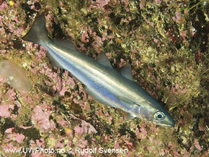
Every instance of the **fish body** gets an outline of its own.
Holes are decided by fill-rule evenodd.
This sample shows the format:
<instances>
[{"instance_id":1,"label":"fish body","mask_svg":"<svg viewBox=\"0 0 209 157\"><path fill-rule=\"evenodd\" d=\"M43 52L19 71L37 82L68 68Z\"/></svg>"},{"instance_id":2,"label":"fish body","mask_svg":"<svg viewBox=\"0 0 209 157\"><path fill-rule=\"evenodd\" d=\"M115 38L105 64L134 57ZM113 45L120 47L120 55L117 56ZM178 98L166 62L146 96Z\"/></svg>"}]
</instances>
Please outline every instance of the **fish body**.
<instances>
[{"instance_id":1,"label":"fish body","mask_svg":"<svg viewBox=\"0 0 209 157\"><path fill-rule=\"evenodd\" d=\"M174 126L175 122L166 110L158 102L136 83L132 80L131 66L129 65L125 66L121 71L121 73L117 72L111 65L107 57L102 53L99 54L97 60L94 59L76 50L74 46L70 42L68 47L65 47L61 44L48 38L45 26L45 17L42 15L40 15L33 24L31 30L23 37L23 41L24 40L36 43L41 45L46 48L51 59L55 62L57 67L67 70L80 81L85 85L85 91L98 101L102 103L113 107L118 108L130 114L130 117L134 118L137 117L144 120L149 121L155 124L165 126Z\"/></svg>"}]
</instances>

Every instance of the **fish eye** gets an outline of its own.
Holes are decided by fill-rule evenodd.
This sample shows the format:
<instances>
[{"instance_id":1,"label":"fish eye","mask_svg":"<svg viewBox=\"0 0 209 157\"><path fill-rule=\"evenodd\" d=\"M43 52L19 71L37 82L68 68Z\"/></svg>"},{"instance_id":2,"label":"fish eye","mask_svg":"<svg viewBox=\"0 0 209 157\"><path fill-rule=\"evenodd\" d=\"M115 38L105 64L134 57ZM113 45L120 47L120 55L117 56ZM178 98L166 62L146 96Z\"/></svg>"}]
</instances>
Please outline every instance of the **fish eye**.
<instances>
[{"instance_id":1,"label":"fish eye","mask_svg":"<svg viewBox=\"0 0 209 157\"><path fill-rule=\"evenodd\" d=\"M165 114L162 112L156 112L154 116L155 119L159 121L163 120L164 118L165 120Z\"/></svg>"}]
</instances>

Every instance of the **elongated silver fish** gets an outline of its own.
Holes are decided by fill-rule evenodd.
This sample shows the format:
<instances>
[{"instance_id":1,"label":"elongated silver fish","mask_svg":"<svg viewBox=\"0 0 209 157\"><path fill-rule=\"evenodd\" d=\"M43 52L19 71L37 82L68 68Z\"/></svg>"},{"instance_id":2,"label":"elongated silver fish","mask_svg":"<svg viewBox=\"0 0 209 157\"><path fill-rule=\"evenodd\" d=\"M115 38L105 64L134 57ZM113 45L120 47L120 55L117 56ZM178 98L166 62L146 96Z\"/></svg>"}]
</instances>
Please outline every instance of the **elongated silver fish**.
<instances>
[{"instance_id":1,"label":"elongated silver fish","mask_svg":"<svg viewBox=\"0 0 209 157\"><path fill-rule=\"evenodd\" d=\"M31 30L23 37L23 41L24 40L39 44L46 48L50 56L56 63L58 67L68 70L70 72L79 80L85 85L85 91L93 97L98 101L104 104L109 105L113 107L118 108L130 114L130 117L134 118L137 117L155 124L165 126L174 126L175 122L166 110L152 97L143 89L137 84L133 81L131 69L130 65L125 66L120 73L113 69L107 57L102 53L99 54L97 61L76 50L74 46L68 47L63 47L59 42L59 44L53 41L48 38L47 33L45 26L45 19L44 15L40 15L33 24Z\"/></svg>"}]
</instances>

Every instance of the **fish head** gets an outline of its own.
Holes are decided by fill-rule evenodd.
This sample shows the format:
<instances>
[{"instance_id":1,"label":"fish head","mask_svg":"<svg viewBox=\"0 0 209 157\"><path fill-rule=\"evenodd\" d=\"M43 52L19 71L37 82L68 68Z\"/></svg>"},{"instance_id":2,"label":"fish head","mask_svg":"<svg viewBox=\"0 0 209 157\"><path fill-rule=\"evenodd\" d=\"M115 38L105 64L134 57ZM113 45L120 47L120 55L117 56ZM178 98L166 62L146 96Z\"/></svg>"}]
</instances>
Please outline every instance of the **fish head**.
<instances>
[{"instance_id":1,"label":"fish head","mask_svg":"<svg viewBox=\"0 0 209 157\"><path fill-rule=\"evenodd\" d=\"M133 105L132 109L132 113L134 117L137 117L143 120L148 121L157 125L164 126L173 127L175 124L175 122L168 112L156 101L154 105L153 102L151 102L145 101L138 104Z\"/></svg>"}]
</instances>

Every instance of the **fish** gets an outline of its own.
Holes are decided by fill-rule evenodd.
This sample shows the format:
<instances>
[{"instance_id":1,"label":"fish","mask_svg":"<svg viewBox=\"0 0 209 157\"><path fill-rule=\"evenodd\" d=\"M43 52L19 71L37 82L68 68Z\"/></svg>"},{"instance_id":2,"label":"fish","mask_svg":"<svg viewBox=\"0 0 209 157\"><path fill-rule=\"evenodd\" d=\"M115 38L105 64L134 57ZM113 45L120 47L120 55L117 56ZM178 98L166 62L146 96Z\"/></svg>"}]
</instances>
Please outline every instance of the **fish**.
<instances>
[{"instance_id":1,"label":"fish","mask_svg":"<svg viewBox=\"0 0 209 157\"><path fill-rule=\"evenodd\" d=\"M38 15L36 19L33 23L30 29L27 33L22 39L26 41L32 42L40 45L47 49L50 60L58 67L64 69L68 71L77 79L84 85L84 89L86 93L91 95L94 99L103 104L108 105L112 107L120 109L128 113L129 120L135 118L139 118L145 121L147 121L160 126L174 127L175 122L168 112L162 107L160 103L156 100L145 90L141 87L133 80L132 73L131 65L128 64L122 68L120 72L119 72L113 68L107 56L103 53L99 53L97 59L92 58L77 50L71 42L66 48L62 42L58 42L55 40L49 38L47 33L45 19L45 14L42 15Z\"/></svg>"}]
</instances>

